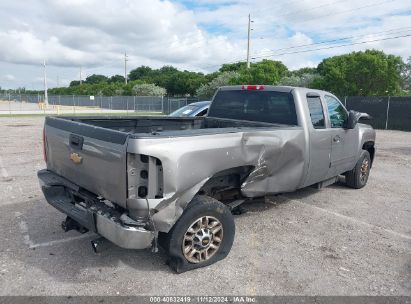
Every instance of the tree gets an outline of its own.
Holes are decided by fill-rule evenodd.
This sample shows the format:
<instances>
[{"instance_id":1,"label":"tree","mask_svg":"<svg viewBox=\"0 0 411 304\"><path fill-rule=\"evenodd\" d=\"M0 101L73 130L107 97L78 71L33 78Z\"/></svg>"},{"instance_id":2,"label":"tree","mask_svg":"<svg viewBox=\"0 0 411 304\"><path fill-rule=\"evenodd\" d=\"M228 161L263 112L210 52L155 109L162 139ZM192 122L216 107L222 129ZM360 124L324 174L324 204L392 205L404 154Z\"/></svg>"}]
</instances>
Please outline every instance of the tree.
<instances>
[{"instance_id":1,"label":"tree","mask_svg":"<svg viewBox=\"0 0 411 304\"><path fill-rule=\"evenodd\" d=\"M315 73L308 73L304 74L298 75L293 75L287 76L282 79L281 78L280 84L283 85L301 87L313 88L317 88L317 84L319 80L321 77L319 74Z\"/></svg>"},{"instance_id":2,"label":"tree","mask_svg":"<svg viewBox=\"0 0 411 304\"><path fill-rule=\"evenodd\" d=\"M69 86L72 87L80 85L80 81L76 80L74 80L70 82Z\"/></svg>"},{"instance_id":3,"label":"tree","mask_svg":"<svg viewBox=\"0 0 411 304\"><path fill-rule=\"evenodd\" d=\"M204 75L205 74L188 71L180 71L172 66L164 66L159 69L152 69L146 66L141 66L131 71L129 75L129 80L140 80L146 83L152 83L158 86L165 88L168 96L179 96L194 95L197 88L202 84L207 82Z\"/></svg>"},{"instance_id":4,"label":"tree","mask_svg":"<svg viewBox=\"0 0 411 304\"><path fill-rule=\"evenodd\" d=\"M331 57L323 60L318 66L318 71L322 77L318 84L320 88L330 91L339 96L350 95L358 95L362 96L369 95L393 95L401 93L401 83L402 81L401 74L404 64L400 56L388 55L381 51L373 50L367 50L338 56Z\"/></svg>"},{"instance_id":5,"label":"tree","mask_svg":"<svg viewBox=\"0 0 411 304\"><path fill-rule=\"evenodd\" d=\"M411 55L409 58L408 56L407 62L404 66L402 72L402 85L404 92L410 94L411 92Z\"/></svg>"},{"instance_id":6,"label":"tree","mask_svg":"<svg viewBox=\"0 0 411 304\"><path fill-rule=\"evenodd\" d=\"M242 67L238 70L239 76L232 79L232 84L268 84L266 85L278 84L281 79L288 74L288 70L286 66L282 62L278 61L268 60L264 59L263 61L256 63L252 63L249 69Z\"/></svg>"},{"instance_id":7,"label":"tree","mask_svg":"<svg viewBox=\"0 0 411 304\"><path fill-rule=\"evenodd\" d=\"M247 65L246 66L246 62L236 62L238 63L224 64L223 64L219 70L219 72L223 72L238 71L246 69Z\"/></svg>"},{"instance_id":8,"label":"tree","mask_svg":"<svg viewBox=\"0 0 411 304\"><path fill-rule=\"evenodd\" d=\"M148 83L151 82L158 86L165 88L167 92L167 95L172 96L178 95L182 95L186 92L181 92L181 86L182 80L180 80L181 72L175 68L171 66L164 66L157 70L153 70L150 76L150 79L145 78L144 80Z\"/></svg>"},{"instance_id":9,"label":"tree","mask_svg":"<svg viewBox=\"0 0 411 304\"><path fill-rule=\"evenodd\" d=\"M151 75L153 70L150 67L146 66L141 66L137 68L130 71L130 72L128 75L128 79L132 81L132 80L136 80L141 79L144 77L147 77Z\"/></svg>"},{"instance_id":10,"label":"tree","mask_svg":"<svg viewBox=\"0 0 411 304\"><path fill-rule=\"evenodd\" d=\"M95 84L103 82L107 82L108 79L109 78L103 75L94 74L87 77L84 82L90 84Z\"/></svg>"},{"instance_id":11,"label":"tree","mask_svg":"<svg viewBox=\"0 0 411 304\"><path fill-rule=\"evenodd\" d=\"M180 71L170 71L166 73L161 73L155 78L153 82L157 85L166 88L168 96L180 96L195 95L196 89L202 84L206 82L204 74L187 71Z\"/></svg>"},{"instance_id":12,"label":"tree","mask_svg":"<svg viewBox=\"0 0 411 304\"><path fill-rule=\"evenodd\" d=\"M125 83L125 80L124 76L120 75L115 75L111 76L108 80L108 83Z\"/></svg>"},{"instance_id":13,"label":"tree","mask_svg":"<svg viewBox=\"0 0 411 304\"><path fill-rule=\"evenodd\" d=\"M281 61L265 60L252 64L248 70L245 62L223 64L218 71L208 74L199 73L185 70L181 71L172 66L164 66L158 69L153 69L147 66L141 66L130 71L128 84L125 85L124 76L116 75L109 77L102 75L92 75L86 78L81 87L78 80L71 81L69 88L50 88L50 94L101 95L147 95L192 96L196 94L202 97L211 97L219 86L238 84L278 84L323 89L334 93L339 96L350 95L401 95L407 92L411 93L411 56L405 65L400 57L373 50L367 50L324 59L316 68L306 67L290 72Z\"/></svg>"},{"instance_id":14,"label":"tree","mask_svg":"<svg viewBox=\"0 0 411 304\"><path fill-rule=\"evenodd\" d=\"M297 70L291 71L289 72L290 76L300 76L308 74L318 74L317 68L309 67L304 67Z\"/></svg>"},{"instance_id":15,"label":"tree","mask_svg":"<svg viewBox=\"0 0 411 304\"><path fill-rule=\"evenodd\" d=\"M154 84L137 84L132 88L134 95L139 96L163 96L166 94L166 90L164 88L157 86Z\"/></svg>"},{"instance_id":16,"label":"tree","mask_svg":"<svg viewBox=\"0 0 411 304\"><path fill-rule=\"evenodd\" d=\"M158 72L162 73L171 74L179 72L177 71L179 70L172 66L164 66L158 70L160 71Z\"/></svg>"},{"instance_id":17,"label":"tree","mask_svg":"<svg viewBox=\"0 0 411 304\"><path fill-rule=\"evenodd\" d=\"M231 84L232 80L237 78L241 75L237 72L230 71L221 73L215 78L208 83L207 84L203 84L196 90L197 96L202 97L211 98L214 94L218 87L219 87Z\"/></svg>"}]
</instances>

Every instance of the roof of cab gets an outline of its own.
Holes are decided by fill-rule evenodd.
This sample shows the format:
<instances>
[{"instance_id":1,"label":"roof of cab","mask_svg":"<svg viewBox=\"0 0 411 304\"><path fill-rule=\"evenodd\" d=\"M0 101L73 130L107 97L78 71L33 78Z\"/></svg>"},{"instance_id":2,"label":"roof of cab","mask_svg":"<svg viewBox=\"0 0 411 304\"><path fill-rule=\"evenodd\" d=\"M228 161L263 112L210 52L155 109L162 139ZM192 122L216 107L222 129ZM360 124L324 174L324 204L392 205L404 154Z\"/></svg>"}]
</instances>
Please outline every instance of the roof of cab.
<instances>
[{"instance_id":1,"label":"roof of cab","mask_svg":"<svg viewBox=\"0 0 411 304\"><path fill-rule=\"evenodd\" d=\"M294 88L295 87L284 86L264 85L233 85L231 86L222 86L218 89L223 91L238 90L246 90L248 86L255 86L263 88L259 90L270 91L287 92L287 93L291 92Z\"/></svg>"},{"instance_id":2,"label":"roof of cab","mask_svg":"<svg viewBox=\"0 0 411 304\"><path fill-rule=\"evenodd\" d=\"M328 94L334 96L333 94L322 90L307 88L303 87L289 86L285 86L265 85L233 85L231 86L223 86L219 87L219 90L223 91L238 90L247 90L248 86L258 87L253 89L253 90L260 91L258 90L265 91L274 91L288 93L292 92L294 90L299 91L305 94L309 92L318 93L322 95L324 94Z\"/></svg>"}]
</instances>

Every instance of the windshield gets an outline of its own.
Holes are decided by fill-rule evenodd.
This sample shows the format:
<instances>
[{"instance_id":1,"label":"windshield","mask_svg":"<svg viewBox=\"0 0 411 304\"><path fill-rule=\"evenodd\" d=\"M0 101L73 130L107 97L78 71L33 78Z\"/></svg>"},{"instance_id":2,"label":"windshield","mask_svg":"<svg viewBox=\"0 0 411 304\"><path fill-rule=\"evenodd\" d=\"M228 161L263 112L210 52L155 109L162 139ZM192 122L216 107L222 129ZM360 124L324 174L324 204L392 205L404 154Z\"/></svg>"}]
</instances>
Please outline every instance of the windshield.
<instances>
[{"instance_id":1,"label":"windshield","mask_svg":"<svg viewBox=\"0 0 411 304\"><path fill-rule=\"evenodd\" d=\"M268 91L234 90L228 90L226 91L219 91L216 95L209 110L208 117L213 117L234 119L272 123L297 125L297 117L293 97L291 93L284 92Z\"/></svg>"},{"instance_id":2,"label":"windshield","mask_svg":"<svg viewBox=\"0 0 411 304\"><path fill-rule=\"evenodd\" d=\"M191 105L187 105L171 113L169 116L179 117L192 116L196 111L200 109L200 107L199 106Z\"/></svg>"}]
</instances>

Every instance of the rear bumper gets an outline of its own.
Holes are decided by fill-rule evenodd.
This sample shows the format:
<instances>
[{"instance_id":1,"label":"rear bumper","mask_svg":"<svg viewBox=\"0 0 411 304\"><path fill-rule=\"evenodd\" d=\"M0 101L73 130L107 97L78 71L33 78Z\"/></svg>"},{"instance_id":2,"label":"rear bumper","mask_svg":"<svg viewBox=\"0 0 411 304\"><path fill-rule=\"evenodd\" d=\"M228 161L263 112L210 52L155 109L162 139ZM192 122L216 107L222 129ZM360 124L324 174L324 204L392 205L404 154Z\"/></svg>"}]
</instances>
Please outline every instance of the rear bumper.
<instances>
[{"instance_id":1,"label":"rear bumper","mask_svg":"<svg viewBox=\"0 0 411 304\"><path fill-rule=\"evenodd\" d=\"M146 229L140 225L127 225L119 218L123 215L119 211L106 205L87 193L81 193L78 186L58 175L48 170L42 170L38 172L39 182L44 195L48 203L74 220L91 231L99 234L122 248L135 249L143 249L151 247L154 236L154 232ZM79 198L83 198L88 204L82 203L74 202L73 194Z\"/></svg>"}]
</instances>

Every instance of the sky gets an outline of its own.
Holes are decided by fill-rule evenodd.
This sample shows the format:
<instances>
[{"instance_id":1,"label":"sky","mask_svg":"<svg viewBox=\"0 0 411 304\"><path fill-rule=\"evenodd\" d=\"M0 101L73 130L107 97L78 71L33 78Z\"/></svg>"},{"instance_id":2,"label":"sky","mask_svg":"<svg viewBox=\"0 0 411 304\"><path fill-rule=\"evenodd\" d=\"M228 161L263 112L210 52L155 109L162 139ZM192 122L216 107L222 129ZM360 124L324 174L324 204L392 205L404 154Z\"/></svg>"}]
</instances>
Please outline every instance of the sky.
<instances>
[{"instance_id":1,"label":"sky","mask_svg":"<svg viewBox=\"0 0 411 304\"><path fill-rule=\"evenodd\" d=\"M47 78L49 87L67 86L71 80L80 79L80 67L83 79L92 74L124 75L124 52L128 55L128 70L145 64L155 69L168 64L179 68L207 73L218 70L221 64L242 61L246 59L248 14L252 21L250 56L254 62L264 59L280 60L291 70L303 67L315 67L322 59L335 55L372 48L401 56L405 62L411 53L411 1L407 0L257 0L200 0L196 1L178 0L170 1L147 0L0 0L0 88L12 88L41 89L43 85L43 60L47 61Z\"/></svg>"}]
</instances>

